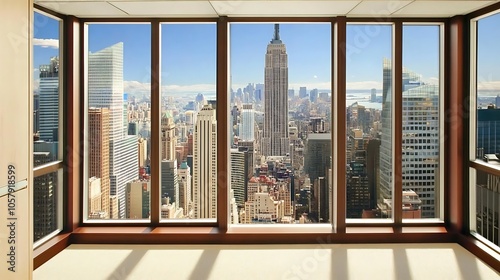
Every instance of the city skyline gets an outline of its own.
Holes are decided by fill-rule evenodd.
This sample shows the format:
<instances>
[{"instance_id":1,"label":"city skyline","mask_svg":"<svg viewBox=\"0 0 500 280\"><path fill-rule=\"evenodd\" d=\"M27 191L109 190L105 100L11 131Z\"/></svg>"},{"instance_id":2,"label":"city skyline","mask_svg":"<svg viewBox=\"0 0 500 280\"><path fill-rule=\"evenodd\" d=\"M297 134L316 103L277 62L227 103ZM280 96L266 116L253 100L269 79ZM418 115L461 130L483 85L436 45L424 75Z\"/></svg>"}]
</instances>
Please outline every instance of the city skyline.
<instances>
[{"instance_id":1,"label":"city skyline","mask_svg":"<svg viewBox=\"0 0 500 280\"><path fill-rule=\"evenodd\" d=\"M215 92L215 38L215 24L162 24L162 31L167 34L162 34L162 65L174 65L172 70L162 70L162 90L168 94L203 93ZM304 24L281 24L282 38L286 38L288 51L296 55L289 60L290 76L290 87L297 91L301 85L311 89L330 90L330 66L331 32L329 23L306 23ZM149 92L150 66L150 50L148 46L150 41L150 24L89 24L89 51L93 52L118 42L124 42L124 85L126 93ZM230 46L233 90L251 83L264 83L263 71L264 67L263 51L257 47L267 43L272 33L272 24L253 24L231 23L230 27L231 33ZM382 89L380 67L383 61L378 56L374 58L370 54L372 49L379 53L385 52L378 46L384 42L390 44L390 29L386 31L377 24L368 29L364 25L348 24L347 43L361 51L353 53L348 60L348 68L359 69L354 76L346 68L347 80L347 89ZM500 36L500 31L491 27L500 24L499 16L484 19L484 33L478 33L478 40L486 43L478 57L478 62L481 66L478 71L480 89L500 89L500 77L495 72L495 66L500 62L494 58L494 47ZM51 19L42 19L43 15L35 13L35 22L39 22L42 27L34 30L34 72L42 64L46 64L50 57L58 56L58 22ZM422 30L421 32L411 32L412 36L404 36L403 41L408 42L408 52L413 54L426 53L427 47L439 44L439 38ZM422 80L427 82L427 78L435 78L437 74L428 68L413 55L415 59L405 59L405 66L423 74ZM189 67L181 67L181 62L191 58L189 64L195 63ZM196 57L193 57L193 48L200 45L204 47L197 47ZM315 48L314 52L306 53L311 46ZM499 36L485 36L481 34L499 34ZM176 54L169 58L167 50ZM201 63L205 66L199 68L195 67ZM166 42L165 38L176 38ZM197 68L196 75L191 72ZM405 25L405 30L412 27ZM360 38L368 39L365 43ZM248 34L254 35L249 39Z\"/></svg>"}]
</instances>

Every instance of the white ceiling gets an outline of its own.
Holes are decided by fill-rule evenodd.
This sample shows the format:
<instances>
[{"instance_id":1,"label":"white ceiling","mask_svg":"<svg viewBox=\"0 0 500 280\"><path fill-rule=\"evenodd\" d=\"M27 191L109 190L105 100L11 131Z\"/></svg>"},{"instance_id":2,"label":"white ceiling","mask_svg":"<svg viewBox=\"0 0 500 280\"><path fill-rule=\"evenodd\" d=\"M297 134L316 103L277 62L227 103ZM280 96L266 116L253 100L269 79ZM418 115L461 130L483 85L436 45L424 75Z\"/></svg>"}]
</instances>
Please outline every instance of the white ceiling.
<instances>
[{"instance_id":1,"label":"white ceiling","mask_svg":"<svg viewBox=\"0 0 500 280\"><path fill-rule=\"evenodd\" d=\"M308 1L286 0L239 0L235 1L215 0L116 0L109 1L98 0L34 0L35 3L63 14L73 15L79 17L216 17L220 16L239 17L296 16L327 17L343 15L350 17L384 17L388 16L399 17L447 17L466 14L494 3L500 0L476 0L472 1L458 0L312 0Z\"/></svg>"}]
</instances>

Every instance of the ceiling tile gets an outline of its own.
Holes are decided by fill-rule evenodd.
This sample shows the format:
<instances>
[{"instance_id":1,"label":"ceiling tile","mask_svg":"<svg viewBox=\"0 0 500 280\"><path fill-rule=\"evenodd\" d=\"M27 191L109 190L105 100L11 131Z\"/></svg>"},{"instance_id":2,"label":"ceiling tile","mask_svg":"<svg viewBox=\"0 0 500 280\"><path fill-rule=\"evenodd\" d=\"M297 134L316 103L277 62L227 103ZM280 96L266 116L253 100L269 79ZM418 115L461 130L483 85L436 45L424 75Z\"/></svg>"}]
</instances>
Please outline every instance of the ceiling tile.
<instances>
[{"instance_id":1,"label":"ceiling tile","mask_svg":"<svg viewBox=\"0 0 500 280\"><path fill-rule=\"evenodd\" d=\"M363 1L348 13L349 16L385 16L390 15L396 11L404 7L412 2L412 0L408 0L404 1Z\"/></svg>"},{"instance_id":2,"label":"ceiling tile","mask_svg":"<svg viewBox=\"0 0 500 280\"><path fill-rule=\"evenodd\" d=\"M457 0L449 1L428 1L415 1L409 4L401 9L397 11L392 15L397 16L444 16L463 15L493 3L495 1L455 1Z\"/></svg>"},{"instance_id":3,"label":"ceiling tile","mask_svg":"<svg viewBox=\"0 0 500 280\"><path fill-rule=\"evenodd\" d=\"M236 16L327 16L344 15L357 5L361 1L275 1L215 1L210 1L219 15Z\"/></svg>"},{"instance_id":4,"label":"ceiling tile","mask_svg":"<svg viewBox=\"0 0 500 280\"><path fill-rule=\"evenodd\" d=\"M46 1L42 2L37 3L51 10L53 10L62 14L73 15L79 17L120 17L127 16L127 14L118 9L111 5L106 2L87 1L83 2L64 2L60 1L56 2L51 2Z\"/></svg>"},{"instance_id":5,"label":"ceiling tile","mask_svg":"<svg viewBox=\"0 0 500 280\"><path fill-rule=\"evenodd\" d=\"M217 16L217 14L208 1L134 1L130 2L120 1L111 1L110 3L132 16L208 16Z\"/></svg>"}]
</instances>

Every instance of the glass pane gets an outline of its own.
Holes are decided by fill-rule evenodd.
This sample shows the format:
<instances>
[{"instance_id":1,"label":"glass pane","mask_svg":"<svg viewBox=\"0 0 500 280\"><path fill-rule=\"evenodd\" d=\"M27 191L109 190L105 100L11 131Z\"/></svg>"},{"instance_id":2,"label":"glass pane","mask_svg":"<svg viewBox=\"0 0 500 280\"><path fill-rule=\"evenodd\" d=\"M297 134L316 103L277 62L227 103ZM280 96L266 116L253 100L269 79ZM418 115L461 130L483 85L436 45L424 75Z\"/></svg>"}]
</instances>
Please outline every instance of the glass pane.
<instances>
[{"instance_id":1,"label":"glass pane","mask_svg":"<svg viewBox=\"0 0 500 280\"><path fill-rule=\"evenodd\" d=\"M87 58L88 92L87 131L88 158L87 219L150 219L150 182L149 178L151 97L150 90L151 46L150 24L90 24L88 28L88 51Z\"/></svg>"},{"instance_id":2,"label":"glass pane","mask_svg":"<svg viewBox=\"0 0 500 280\"><path fill-rule=\"evenodd\" d=\"M217 206L217 154L216 131L217 127L216 112L216 24L179 24L161 24L161 95L161 219L212 219L214 223L217 216L216 210Z\"/></svg>"},{"instance_id":3,"label":"glass pane","mask_svg":"<svg viewBox=\"0 0 500 280\"><path fill-rule=\"evenodd\" d=\"M39 176L34 178L33 199L33 241L35 242L62 228L62 202L62 174L62 170ZM42 164L51 160L49 153L43 152L35 152L34 160L42 163Z\"/></svg>"},{"instance_id":4,"label":"glass pane","mask_svg":"<svg viewBox=\"0 0 500 280\"><path fill-rule=\"evenodd\" d=\"M332 192L331 185L331 156L331 25L327 23L307 23L303 24L230 24L230 66L231 87L230 91L231 109L231 199L230 204L232 223L250 224L255 223L283 223L287 224L310 223L329 223Z\"/></svg>"},{"instance_id":5,"label":"glass pane","mask_svg":"<svg viewBox=\"0 0 500 280\"><path fill-rule=\"evenodd\" d=\"M393 182L392 147L392 100L393 96L392 81L392 25L356 24L348 24L347 28L346 67L346 98L347 114L346 133L347 137L346 160L347 201L346 218L391 218Z\"/></svg>"},{"instance_id":6,"label":"glass pane","mask_svg":"<svg viewBox=\"0 0 500 280\"><path fill-rule=\"evenodd\" d=\"M441 218L439 209L440 201L440 165L440 120L439 116L440 112L440 26L407 25L403 26L403 93L402 147L403 213L403 219L426 218Z\"/></svg>"},{"instance_id":7,"label":"glass pane","mask_svg":"<svg viewBox=\"0 0 500 280\"><path fill-rule=\"evenodd\" d=\"M484 160L490 164L499 165L500 151L500 73L498 66L500 63L500 58L497 46L500 44L500 14L496 14L482 19L477 22L477 104L477 125L476 158Z\"/></svg>"},{"instance_id":8,"label":"glass pane","mask_svg":"<svg viewBox=\"0 0 500 280\"><path fill-rule=\"evenodd\" d=\"M60 21L40 13L34 12L33 47L34 78L33 107L33 130L34 152L40 152L49 153L46 158L47 162L58 160L61 156L58 152L59 137L62 135L59 131L60 115L61 110L60 101L60 92L59 83L60 79L59 70L60 63L59 56ZM39 161L35 160L35 167L42 163Z\"/></svg>"},{"instance_id":9,"label":"glass pane","mask_svg":"<svg viewBox=\"0 0 500 280\"><path fill-rule=\"evenodd\" d=\"M471 228L471 230L476 232L485 238L498 246L500 245L499 226L500 196L500 177L477 170L476 171L476 187L475 194L476 198L475 205L475 213L476 217L475 222L476 226Z\"/></svg>"}]
</instances>

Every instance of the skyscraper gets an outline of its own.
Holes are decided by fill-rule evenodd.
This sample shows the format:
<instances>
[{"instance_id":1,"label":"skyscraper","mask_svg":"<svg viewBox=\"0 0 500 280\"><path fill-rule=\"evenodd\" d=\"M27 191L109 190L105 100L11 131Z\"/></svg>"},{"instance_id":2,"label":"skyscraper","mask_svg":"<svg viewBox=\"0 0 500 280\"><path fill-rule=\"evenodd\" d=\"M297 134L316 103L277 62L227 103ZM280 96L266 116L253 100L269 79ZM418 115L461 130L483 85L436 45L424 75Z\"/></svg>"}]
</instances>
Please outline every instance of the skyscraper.
<instances>
[{"instance_id":1,"label":"skyscraper","mask_svg":"<svg viewBox=\"0 0 500 280\"><path fill-rule=\"evenodd\" d=\"M496 109L490 108L486 109L478 109L477 112L477 157L482 159L485 154L495 154L500 152L500 109L494 108Z\"/></svg>"},{"instance_id":2,"label":"skyscraper","mask_svg":"<svg viewBox=\"0 0 500 280\"><path fill-rule=\"evenodd\" d=\"M245 200L245 182L247 179L247 174L245 174L246 169L245 168L245 162L247 159L245 152L239 151L236 149L231 149L230 153L231 163L231 188L234 192L235 203L236 203L238 207L243 208Z\"/></svg>"},{"instance_id":3,"label":"skyscraper","mask_svg":"<svg viewBox=\"0 0 500 280\"><path fill-rule=\"evenodd\" d=\"M307 88L305 87L300 87L299 90L299 98L302 98L300 99L307 97Z\"/></svg>"},{"instance_id":4,"label":"skyscraper","mask_svg":"<svg viewBox=\"0 0 500 280\"><path fill-rule=\"evenodd\" d=\"M57 203L57 194L59 178L57 171L40 176L34 178L33 199L33 231L34 237L33 241L36 241L56 230L58 226ZM53 159L49 152L34 152L34 162L35 166L44 164L49 162Z\"/></svg>"},{"instance_id":5,"label":"skyscraper","mask_svg":"<svg viewBox=\"0 0 500 280\"><path fill-rule=\"evenodd\" d=\"M52 57L49 65L40 65L39 69L40 73L39 75L40 79L39 90L39 126L40 140L58 142L59 105L59 57Z\"/></svg>"},{"instance_id":6,"label":"skyscraper","mask_svg":"<svg viewBox=\"0 0 500 280\"><path fill-rule=\"evenodd\" d=\"M126 198L125 189L127 183L138 178L138 160L137 135L125 135L124 121L123 66L123 43L121 42L101 50L94 53L90 53L88 57L88 102L89 108L109 108L109 155L110 195L116 195L118 200L119 217L115 217L111 216L110 218L125 218L125 210Z\"/></svg>"},{"instance_id":7,"label":"skyscraper","mask_svg":"<svg viewBox=\"0 0 500 280\"><path fill-rule=\"evenodd\" d=\"M426 84L420 80L420 75L403 68L403 87L402 98L403 106L402 111L403 115L402 126L403 143L402 150L402 164L402 169L403 191L414 191L419 197L422 202L422 218L435 218L437 213L439 182L439 86L434 84ZM391 84L392 67L390 60L385 60L384 67L382 125L382 133L380 151L380 182L381 186L380 191L383 199L392 199L392 190L393 180L391 164L392 156L392 149L390 129L392 122L390 105L391 101L390 94L392 93Z\"/></svg>"},{"instance_id":8,"label":"skyscraper","mask_svg":"<svg viewBox=\"0 0 500 280\"><path fill-rule=\"evenodd\" d=\"M217 178L216 123L216 112L209 103L202 108L197 117L194 134L193 161L193 185L194 207L194 218L216 218Z\"/></svg>"},{"instance_id":9,"label":"skyscraper","mask_svg":"<svg viewBox=\"0 0 500 280\"><path fill-rule=\"evenodd\" d=\"M88 112L88 117L89 135L88 139L89 151L89 159L88 157L89 165L88 174L89 178L93 177L100 178L101 206L100 212L101 211L105 213L105 218L110 218L110 201L109 203L110 195L110 182L109 171L110 173L109 164L110 157L109 148L109 134L110 130L109 125L109 110L106 108L90 108ZM89 216L93 214L89 208Z\"/></svg>"},{"instance_id":10,"label":"skyscraper","mask_svg":"<svg viewBox=\"0 0 500 280\"><path fill-rule=\"evenodd\" d=\"M179 190L179 208L183 208L184 212L184 216L191 217L192 203L192 183L191 185L192 178L190 174L190 168L187 164L187 162L182 162L178 170Z\"/></svg>"},{"instance_id":11,"label":"skyscraper","mask_svg":"<svg viewBox=\"0 0 500 280\"><path fill-rule=\"evenodd\" d=\"M175 148L177 144L177 137L175 133L175 124L172 116L169 111L163 114L161 121L162 143L162 159L171 160L175 160Z\"/></svg>"},{"instance_id":12,"label":"skyscraper","mask_svg":"<svg viewBox=\"0 0 500 280\"><path fill-rule=\"evenodd\" d=\"M288 61L285 44L280 40L279 31L279 25L275 24L274 36L268 45L265 60L265 108L264 123L262 145L262 152L264 156L281 156L289 153L288 118Z\"/></svg>"},{"instance_id":13,"label":"skyscraper","mask_svg":"<svg viewBox=\"0 0 500 280\"><path fill-rule=\"evenodd\" d=\"M161 161L161 197L164 198L169 197L171 203L175 201L175 208L179 207L179 186L177 170L177 160L169 160L165 159Z\"/></svg>"},{"instance_id":14,"label":"skyscraper","mask_svg":"<svg viewBox=\"0 0 500 280\"><path fill-rule=\"evenodd\" d=\"M90 53L88 57L88 102L89 107L106 108L110 109L110 141L123 138L123 93L124 89L123 84L123 43L121 42L101 50L94 53Z\"/></svg>"},{"instance_id":15,"label":"skyscraper","mask_svg":"<svg viewBox=\"0 0 500 280\"><path fill-rule=\"evenodd\" d=\"M128 182L126 186L126 198L127 196L126 205L126 218L133 219L145 219L149 218L150 214L150 180L133 180L135 181Z\"/></svg>"},{"instance_id":16,"label":"skyscraper","mask_svg":"<svg viewBox=\"0 0 500 280\"><path fill-rule=\"evenodd\" d=\"M240 138L240 140L245 141L253 141L255 136L254 128L255 122L255 116L254 118L255 113L253 109L253 104L243 104L242 106L241 119L242 117L241 124L241 128L239 132Z\"/></svg>"}]
</instances>

